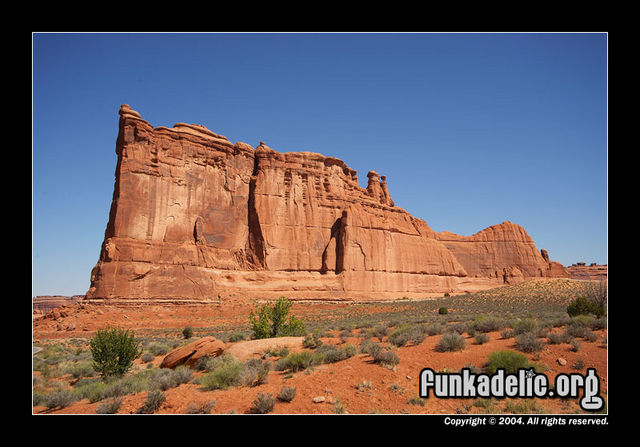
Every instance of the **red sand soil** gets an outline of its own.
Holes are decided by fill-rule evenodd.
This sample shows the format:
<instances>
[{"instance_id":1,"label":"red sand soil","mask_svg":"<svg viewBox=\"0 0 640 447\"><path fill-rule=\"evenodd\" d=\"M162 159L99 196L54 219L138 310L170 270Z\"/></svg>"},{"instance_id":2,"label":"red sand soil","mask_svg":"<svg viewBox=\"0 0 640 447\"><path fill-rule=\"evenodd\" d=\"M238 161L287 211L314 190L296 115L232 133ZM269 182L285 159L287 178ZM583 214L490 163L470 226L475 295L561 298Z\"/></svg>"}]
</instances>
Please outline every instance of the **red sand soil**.
<instances>
[{"instance_id":1,"label":"red sand soil","mask_svg":"<svg viewBox=\"0 0 640 447\"><path fill-rule=\"evenodd\" d=\"M318 366L311 371L301 371L288 378L286 372L270 371L267 383L252 387L233 387L225 390L203 391L196 384L184 384L165 391L166 401L156 413L184 413L190 403L204 403L214 398L217 403L212 413L249 413L257 393L270 393L276 396L283 385L296 387L297 393L291 403L276 401L272 414L301 414L334 413L336 400L340 401L349 414L385 413L389 414L406 413L434 414L475 413L484 412L483 408L473 406L474 399L437 399L431 393L424 406L410 405L407 400L418 396L419 376L421 369L428 367L438 371L446 369L456 371L470 363L480 368L486 361L488 354L499 349L515 350L514 339L501 339L500 332L489 333L490 341L481 345L465 334L467 345L463 351L442 353L434 351L441 335L429 336L420 345L400 347L396 350L401 362L392 370L374 363L368 354L360 354L340 362ZM122 308L102 305L78 304L57 309L66 315L57 318L45 317L34 319L34 342L50 339L90 338L97 329L112 326L135 329L137 335L160 330L171 330L176 333L186 326L192 326L198 337L198 328L246 324L249 311L255 307L253 302L206 306L155 306ZM600 395L606 399L607 383L607 349L600 342L606 335L606 330L596 331L599 340L592 342L580 340L581 346L579 352L571 352L569 344L547 345L539 354L526 354L530 361L548 366L546 374L551 384L558 373L576 373L572 366L580 357L586 368L595 368L601 380ZM89 403L85 398L62 409L47 410L43 407L33 407L33 413L80 414L95 414L98 403ZM544 413L582 413L577 400L535 399L545 409ZM298 316L324 311L343 310L347 304L298 304L293 305L292 313ZM144 403L147 392L125 396L119 413L134 413ZM345 342L358 346L363 339L351 336ZM335 332L335 338L322 338L325 343L341 344ZM315 403L311 400L317 396L325 396L324 403ZM495 400L497 412L504 406L504 400ZM357 387L358 383L370 382L370 387ZM158 356L153 362L156 367L164 356ZM562 367L556 360L561 357L567 361Z\"/></svg>"}]
</instances>

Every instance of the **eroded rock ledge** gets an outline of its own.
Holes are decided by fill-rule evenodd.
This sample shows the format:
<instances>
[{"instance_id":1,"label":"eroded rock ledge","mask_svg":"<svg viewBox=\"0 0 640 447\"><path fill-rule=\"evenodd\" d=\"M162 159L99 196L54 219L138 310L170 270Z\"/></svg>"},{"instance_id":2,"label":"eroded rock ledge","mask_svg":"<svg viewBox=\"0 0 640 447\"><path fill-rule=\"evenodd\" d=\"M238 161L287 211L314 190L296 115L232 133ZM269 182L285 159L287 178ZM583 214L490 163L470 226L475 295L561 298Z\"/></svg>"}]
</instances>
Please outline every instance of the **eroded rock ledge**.
<instances>
[{"instance_id":1,"label":"eroded rock ledge","mask_svg":"<svg viewBox=\"0 0 640 447\"><path fill-rule=\"evenodd\" d=\"M523 228L508 221L467 237L447 232L435 233L424 220L415 218L392 202L385 176L370 170L366 189L359 186L357 172L338 159L311 152L278 153L262 142L255 148L243 142L234 143L200 125L178 123L172 128L152 126L126 104L121 106L116 151L118 158L112 204L98 263L93 270L87 298L101 300L220 300L237 296L345 299L375 299L436 296L445 292L474 291L532 277L569 276L564 268L539 250Z\"/></svg>"}]
</instances>

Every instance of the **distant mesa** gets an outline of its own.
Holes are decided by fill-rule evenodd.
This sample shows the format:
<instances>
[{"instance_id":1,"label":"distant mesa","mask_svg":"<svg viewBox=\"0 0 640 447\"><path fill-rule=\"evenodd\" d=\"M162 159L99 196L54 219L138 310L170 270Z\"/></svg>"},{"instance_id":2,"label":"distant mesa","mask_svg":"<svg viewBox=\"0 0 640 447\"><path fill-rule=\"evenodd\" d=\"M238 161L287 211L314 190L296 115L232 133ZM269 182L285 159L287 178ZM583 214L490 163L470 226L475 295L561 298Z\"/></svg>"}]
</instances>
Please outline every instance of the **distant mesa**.
<instances>
[{"instance_id":1,"label":"distant mesa","mask_svg":"<svg viewBox=\"0 0 640 447\"><path fill-rule=\"evenodd\" d=\"M606 280L607 278L608 269L607 264L599 265L596 263L591 263L588 265L584 262L578 262L571 265L566 268L570 275L571 279L592 280Z\"/></svg>"},{"instance_id":2,"label":"distant mesa","mask_svg":"<svg viewBox=\"0 0 640 447\"><path fill-rule=\"evenodd\" d=\"M571 276L568 270L550 259L546 250L539 251L522 226L506 221L465 237L449 232L435 233L426 223L393 203L385 176L369 170L367 188L360 187L356 172L339 159L312 152L277 152L262 142L255 148L243 142L232 143L225 137L199 125L179 123L170 128L152 126L126 104L120 107L119 131L116 145L117 163L112 204L99 259L92 272L88 300L206 302L243 297L279 297L348 300L440 296L446 292L471 292L534 278Z\"/></svg>"}]
</instances>

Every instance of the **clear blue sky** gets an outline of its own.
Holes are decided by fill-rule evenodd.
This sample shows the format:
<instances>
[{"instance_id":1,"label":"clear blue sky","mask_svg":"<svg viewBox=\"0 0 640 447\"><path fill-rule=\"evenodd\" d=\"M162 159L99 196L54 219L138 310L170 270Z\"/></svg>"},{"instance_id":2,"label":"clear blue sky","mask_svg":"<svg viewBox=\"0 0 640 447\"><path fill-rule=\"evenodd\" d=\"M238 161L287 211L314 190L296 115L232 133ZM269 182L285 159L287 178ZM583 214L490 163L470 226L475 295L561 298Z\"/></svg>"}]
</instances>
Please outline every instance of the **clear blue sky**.
<instances>
[{"instance_id":1,"label":"clear blue sky","mask_svg":"<svg viewBox=\"0 0 640 447\"><path fill-rule=\"evenodd\" d=\"M507 220L522 225L540 248L547 248L552 259L568 265L577 261L607 263L607 34L380 34L370 33L276 34L33 34L33 256L32 295L58 294L62 295L85 294L104 236L114 184L119 105L127 103L154 126L171 126L178 122L201 124L234 142L243 141L255 147L261 140L277 151L312 151L340 158L359 173L360 185L366 187L366 173L373 169L385 176L394 202L438 231L448 230L465 236Z\"/></svg>"}]
</instances>

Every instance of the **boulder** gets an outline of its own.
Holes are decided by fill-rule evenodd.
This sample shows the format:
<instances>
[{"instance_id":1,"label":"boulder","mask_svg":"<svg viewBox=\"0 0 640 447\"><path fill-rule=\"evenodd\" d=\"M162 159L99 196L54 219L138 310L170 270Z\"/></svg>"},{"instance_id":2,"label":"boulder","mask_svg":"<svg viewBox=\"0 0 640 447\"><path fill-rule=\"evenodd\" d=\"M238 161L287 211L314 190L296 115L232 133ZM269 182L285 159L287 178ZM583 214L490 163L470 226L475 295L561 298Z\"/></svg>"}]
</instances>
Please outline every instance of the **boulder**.
<instances>
[{"instance_id":1,"label":"boulder","mask_svg":"<svg viewBox=\"0 0 640 447\"><path fill-rule=\"evenodd\" d=\"M208 336L178 348L170 352L165 356L160 365L161 368L174 368L183 364L192 368L197 361L204 357L216 357L222 354L225 350L225 344L221 341L212 336Z\"/></svg>"}]
</instances>

